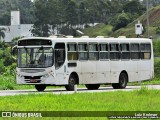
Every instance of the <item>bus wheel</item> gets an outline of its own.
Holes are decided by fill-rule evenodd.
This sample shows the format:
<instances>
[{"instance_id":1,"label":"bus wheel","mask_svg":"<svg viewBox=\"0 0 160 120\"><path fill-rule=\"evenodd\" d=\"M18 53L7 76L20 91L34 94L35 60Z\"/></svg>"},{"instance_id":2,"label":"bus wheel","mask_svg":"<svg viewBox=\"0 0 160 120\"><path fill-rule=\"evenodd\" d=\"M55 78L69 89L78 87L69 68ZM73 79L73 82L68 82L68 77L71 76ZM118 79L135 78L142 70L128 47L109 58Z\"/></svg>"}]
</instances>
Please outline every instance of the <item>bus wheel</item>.
<instances>
[{"instance_id":1,"label":"bus wheel","mask_svg":"<svg viewBox=\"0 0 160 120\"><path fill-rule=\"evenodd\" d=\"M68 85L65 86L66 90L70 91L74 91L74 86L76 83L76 81L74 75L71 75L69 78Z\"/></svg>"},{"instance_id":2,"label":"bus wheel","mask_svg":"<svg viewBox=\"0 0 160 120\"><path fill-rule=\"evenodd\" d=\"M100 86L100 84L87 84L85 85L88 90L97 90Z\"/></svg>"},{"instance_id":3,"label":"bus wheel","mask_svg":"<svg viewBox=\"0 0 160 120\"><path fill-rule=\"evenodd\" d=\"M127 83L128 79L126 74L125 73L121 73L119 77L119 83L113 83L112 86L114 89L124 89L127 85Z\"/></svg>"},{"instance_id":4,"label":"bus wheel","mask_svg":"<svg viewBox=\"0 0 160 120\"><path fill-rule=\"evenodd\" d=\"M44 91L46 87L46 85L35 85L36 90L40 92Z\"/></svg>"}]
</instances>

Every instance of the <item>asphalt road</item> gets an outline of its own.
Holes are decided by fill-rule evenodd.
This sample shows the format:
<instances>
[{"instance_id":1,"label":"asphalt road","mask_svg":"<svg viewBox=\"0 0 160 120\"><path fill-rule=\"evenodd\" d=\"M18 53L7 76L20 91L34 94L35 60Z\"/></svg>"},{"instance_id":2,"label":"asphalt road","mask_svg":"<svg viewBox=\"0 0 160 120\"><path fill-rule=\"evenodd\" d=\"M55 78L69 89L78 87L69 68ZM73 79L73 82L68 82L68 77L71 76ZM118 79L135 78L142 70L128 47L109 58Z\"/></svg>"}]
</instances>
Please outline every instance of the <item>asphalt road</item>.
<instances>
[{"instance_id":1,"label":"asphalt road","mask_svg":"<svg viewBox=\"0 0 160 120\"><path fill-rule=\"evenodd\" d=\"M40 94L38 93L43 94L47 93L60 94L71 94L75 93L75 91L68 91L67 91L63 88L59 89L47 89L43 92L37 92L35 89L31 90L1 90L0 92L0 96L11 96L23 94L27 95L28 94ZM134 90L139 89L142 87L140 86L128 86L124 89L114 89L111 87L101 87L97 90L88 90L85 88L77 88L77 91L76 91L78 93L89 92L87 93L92 92L113 92L118 90L121 91L130 91ZM150 89L159 89L160 91L160 85L149 85L145 86L148 87Z\"/></svg>"}]
</instances>

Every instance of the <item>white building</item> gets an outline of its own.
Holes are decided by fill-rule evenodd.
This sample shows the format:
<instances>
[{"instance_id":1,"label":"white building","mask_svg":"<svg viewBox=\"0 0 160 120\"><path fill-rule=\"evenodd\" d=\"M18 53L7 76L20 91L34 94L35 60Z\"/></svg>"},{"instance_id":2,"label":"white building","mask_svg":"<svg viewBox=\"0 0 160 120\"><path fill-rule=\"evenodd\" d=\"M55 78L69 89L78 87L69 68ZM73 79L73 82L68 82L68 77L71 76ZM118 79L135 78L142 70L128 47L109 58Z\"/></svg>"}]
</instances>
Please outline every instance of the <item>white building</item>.
<instances>
[{"instance_id":1,"label":"white building","mask_svg":"<svg viewBox=\"0 0 160 120\"><path fill-rule=\"evenodd\" d=\"M6 30L4 31L5 35L4 41L7 42L11 42L12 39L16 37L20 37L22 36L27 37L31 37L32 35L31 31L33 24L20 24L20 12L18 11L11 11L11 25L9 26L0 26L0 28L5 28Z\"/></svg>"}]
</instances>

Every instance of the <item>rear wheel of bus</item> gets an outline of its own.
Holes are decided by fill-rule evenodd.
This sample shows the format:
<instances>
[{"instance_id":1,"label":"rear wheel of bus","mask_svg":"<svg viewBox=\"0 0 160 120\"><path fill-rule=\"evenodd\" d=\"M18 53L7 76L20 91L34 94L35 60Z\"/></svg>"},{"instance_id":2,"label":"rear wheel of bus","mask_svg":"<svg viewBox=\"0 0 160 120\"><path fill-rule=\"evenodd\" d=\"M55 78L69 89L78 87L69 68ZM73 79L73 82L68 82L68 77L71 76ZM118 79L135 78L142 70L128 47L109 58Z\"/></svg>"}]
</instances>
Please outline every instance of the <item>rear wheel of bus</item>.
<instances>
[{"instance_id":1,"label":"rear wheel of bus","mask_svg":"<svg viewBox=\"0 0 160 120\"><path fill-rule=\"evenodd\" d=\"M46 87L46 85L40 85L42 84L39 85L35 85L36 90L40 92L44 91Z\"/></svg>"},{"instance_id":2,"label":"rear wheel of bus","mask_svg":"<svg viewBox=\"0 0 160 120\"><path fill-rule=\"evenodd\" d=\"M122 72L119 77L119 83L113 83L112 86L114 89L122 89L126 88L128 80L128 75L127 77L126 73Z\"/></svg>"}]
</instances>

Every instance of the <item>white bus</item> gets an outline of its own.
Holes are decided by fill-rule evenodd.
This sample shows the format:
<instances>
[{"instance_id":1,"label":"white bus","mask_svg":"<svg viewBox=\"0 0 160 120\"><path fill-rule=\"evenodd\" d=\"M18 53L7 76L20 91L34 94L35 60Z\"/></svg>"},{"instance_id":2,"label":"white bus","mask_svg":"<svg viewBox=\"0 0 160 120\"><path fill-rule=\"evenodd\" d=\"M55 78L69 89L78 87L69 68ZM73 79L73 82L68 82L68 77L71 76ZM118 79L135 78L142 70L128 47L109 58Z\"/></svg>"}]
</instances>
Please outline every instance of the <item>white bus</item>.
<instances>
[{"instance_id":1,"label":"white bus","mask_svg":"<svg viewBox=\"0 0 160 120\"><path fill-rule=\"evenodd\" d=\"M153 48L151 39L141 38L51 38L34 37L30 38L26 38L19 40L17 46L14 48L17 48L17 59L16 78L17 84L35 85L35 88L39 91L44 91L47 86L65 86L66 90L70 91L74 90L74 85L83 84L89 89L98 89L101 84L112 84L114 89L121 89L125 88L128 82L132 82L152 79L154 76L154 67Z\"/></svg>"}]
</instances>

